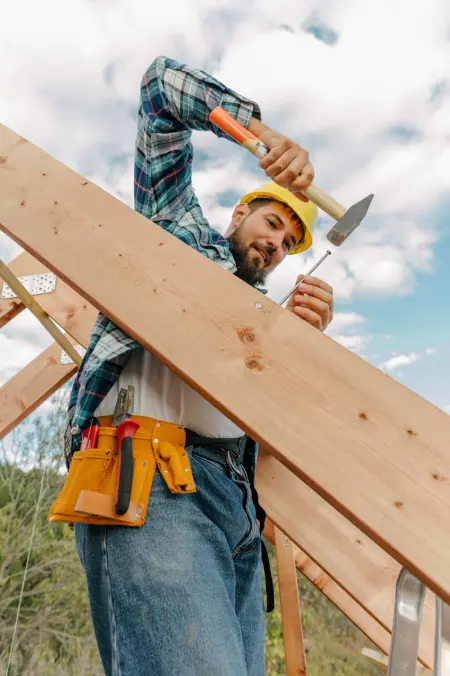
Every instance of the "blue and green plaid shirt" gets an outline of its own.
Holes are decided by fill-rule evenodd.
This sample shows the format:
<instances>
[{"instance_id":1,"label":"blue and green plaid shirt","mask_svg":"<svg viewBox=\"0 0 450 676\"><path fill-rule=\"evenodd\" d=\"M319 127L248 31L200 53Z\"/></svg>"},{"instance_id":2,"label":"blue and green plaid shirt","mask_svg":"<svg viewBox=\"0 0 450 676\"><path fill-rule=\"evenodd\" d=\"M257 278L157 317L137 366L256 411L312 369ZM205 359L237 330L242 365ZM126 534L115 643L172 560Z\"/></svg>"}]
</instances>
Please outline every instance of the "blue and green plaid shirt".
<instances>
[{"instance_id":1,"label":"blue and green plaid shirt","mask_svg":"<svg viewBox=\"0 0 450 676\"><path fill-rule=\"evenodd\" d=\"M260 120L260 111L257 104L237 94L206 73L165 57L157 57L144 75L141 83L135 156L134 183L135 209L190 246L231 272L236 272L235 262L224 237L210 226L203 213L192 186L192 168L193 150L191 140L192 130L211 130L218 136L231 139L209 121L209 115L216 106L220 106L247 128L253 115ZM141 347L109 319L100 313L93 328L89 346L85 354L71 390L68 409L68 422L65 438L65 456L68 466L72 453L80 447L81 427L93 413L119 376L133 350Z\"/></svg>"}]
</instances>

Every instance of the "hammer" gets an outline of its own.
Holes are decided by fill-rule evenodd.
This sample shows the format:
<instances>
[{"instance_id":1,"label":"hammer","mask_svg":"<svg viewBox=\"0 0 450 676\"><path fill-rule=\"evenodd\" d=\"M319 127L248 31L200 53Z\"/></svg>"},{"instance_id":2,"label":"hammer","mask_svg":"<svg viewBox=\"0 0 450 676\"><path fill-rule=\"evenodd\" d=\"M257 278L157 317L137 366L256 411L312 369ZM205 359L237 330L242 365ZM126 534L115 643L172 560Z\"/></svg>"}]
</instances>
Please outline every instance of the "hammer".
<instances>
[{"instance_id":1,"label":"hammer","mask_svg":"<svg viewBox=\"0 0 450 676\"><path fill-rule=\"evenodd\" d=\"M370 194L347 209L334 199L316 186L312 184L301 192L323 211L337 221L327 234L328 241L335 246L339 247L360 224L365 217L374 196ZM221 129L258 158L264 157L269 151L268 147L232 117L221 107L216 107L210 115L210 121ZM332 252L328 251L306 276L316 269L320 263ZM298 282L281 303L282 305L301 282Z\"/></svg>"}]
</instances>

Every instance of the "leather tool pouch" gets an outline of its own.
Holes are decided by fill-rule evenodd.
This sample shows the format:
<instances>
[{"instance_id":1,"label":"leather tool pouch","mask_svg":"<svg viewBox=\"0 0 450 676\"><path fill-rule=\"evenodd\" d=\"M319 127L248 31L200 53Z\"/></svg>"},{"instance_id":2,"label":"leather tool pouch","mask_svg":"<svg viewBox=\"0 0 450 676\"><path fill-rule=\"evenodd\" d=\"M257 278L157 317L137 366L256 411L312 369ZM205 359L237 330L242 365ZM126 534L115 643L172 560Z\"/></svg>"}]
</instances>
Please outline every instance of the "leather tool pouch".
<instances>
[{"instance_id":1,"label":"leather tool pouch","mask_svg":"<svg viewBox=\"0 0 450 676\"><path fill-rule=\"evenodd\" d=\"M159 470L167 486L172 493L191 493L196 492L196 488L190 464L190 460L183 443L175 443L171 440L153 439L152 442L153 449Z\"/></svg>"},{"instance_id":2,"label":"leather tool pouch","mask_svg":"<svg viewBox=\"0 0 450 676\"><path fill-rule=\"evenodd\" d=\"M115 510L115 499L117 480L117 470L116 429L112 427L99 427L98 448L74 452L70 468L64 486L51 508L48 518L49 522L62 521L102 525L122 525L139 527L144 523L154 475L157 465L169 489L174 493L190 493L196 490L188 456L184 447L185 432L183 428L161 422L158 426L158 438L148 430L138 430L133 437L133 450L134 468L132 489L129 510L123 515L116 515Z\"/></svg>"}]
</instances>

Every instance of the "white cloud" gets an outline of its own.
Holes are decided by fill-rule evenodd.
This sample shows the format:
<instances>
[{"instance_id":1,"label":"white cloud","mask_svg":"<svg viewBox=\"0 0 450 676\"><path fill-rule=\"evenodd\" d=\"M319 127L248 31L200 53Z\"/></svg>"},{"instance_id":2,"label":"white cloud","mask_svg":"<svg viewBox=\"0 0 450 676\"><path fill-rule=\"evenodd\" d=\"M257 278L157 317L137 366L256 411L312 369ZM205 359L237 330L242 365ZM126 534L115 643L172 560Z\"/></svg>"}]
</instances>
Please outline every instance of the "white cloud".
<instances>
[{"instance_id":1,"label":"white cloud","mask_svg":"<svg viewBox=\"0 0 450 676\"><path fill-rule=\"evenodd\" d=\"M370 336L352 333L355 330L361 330L362 325L366 322L365 317L355 312L344 313L339 312L334 315L333 320L327 329L325 333L331 337L336 341L348 349L360 354L372 338Z\"/></svg>"},{"instance_id":2,"label":"white cloud","mask_svg":"<svg viewBox=\"0 0 450 676\"><path fill-rule=\"evenodd\" d=\"M450 103L445 97L430 104L432 88L447 78L450 48L446 32L448 6L444 0L437 0L412 12L406 0L395 3L384 2L309 4L291 10L289 18L295 33L286 33L275 26L288 18L278 11L278 3L271 7L280 20L264 23L270 13L268 2L262 5L260 24L267 27L258 34L243 26L226 51L218 75L261 102L263 110L274 124L282 116L285 131L293 134L312 150L317 183L348 206L370 192L375 192L375 199L362 226L322 270L327 280L333 284L338 298L350 298L357 292L398 294L412 291L415 270L432 270L433 249L437 236L427 215L429 207L449 192L450 155L448 142L450 115L445 112ZM312 9L339 34L337 44L331 48L297 29ZM316 261L327 244L320 237L314 252ZM283 52L283 67L279 68L271 55ZM412 140L406 143L400 132L402 128L411 130ZM305 60L313 66L304 69Z\"/></svg>"},{"instance_id":3,"label":"white cloud","mask_svg":"<svg viewBox=\"0 0 450 676\"><path fill-rule=\"evenodd\" d=\"M220 160L204 169L196 170L193 175L193 183L196 195L199 200L205 215L214 228L224 233L231 222L233 208L221 206L218 202L217 196L228 192L238 193L238 199L255 186L255 175L243 166L242 156L237 155L225 163ZM239 176L239 185L236 184L236 176Z\"/></svg>"},{"instance_id":4,"label":"white cloud","mask_svg":"<svg viewBox=\"0 0 450 676\"><path fill-rule=\"evenodd\" d=\"M10 262L10 261L20 253L21 248L16 244L8 237L4 233L0 232L0 260L6 263ZM1 279L0 281L0 285L4 285Z\"/></svg>"},{"instance_id":5,"label":"white cloud","mask_svg":"<svg viewBox=\"0 0 450 676\"><path fill-rule=\"evenodd\" d=\"M365 317L355 312L344 313L342 312L338 312L334 314L333 321L327 330L327 334L333 336L343 330L348 329L355 326L359 326L366 322Z\"/></svg>"},{"instance_id":6,"label":"white cloud","mask_svg":"<svg viewBox=\"0 0 450 676\"><path fill-rule=\"evenodd\" d=\"M173 0L168 11L140 0L128 4L125 0L79 0L75 7L51 0L7 4L0 27L0 120L124 201L133 204L133 161L136 113L141 75L157 54L165 54L212 72L224 83L261 103L264 121L296 139L310 150L318 185L347 206L373 191L376 197L363 224L340 249L335 249L316 274L333 285L336 301L350 301L358 294L398 295L413 292L416 274L433 272L434 252L440 236L431 214L449 192L450 159L449 10L448 0L435 0L415 5L412 12L410 0L365 0L305 0L300 4L287 0L261 0L256 4L227 0ZM204 133L194 133L194 147L208 157L194 172L194 186L211 224L224 232L233 210L220 204L216 195L230 190L242 194L267 179L250 156L234 145ZM289 258L269 279L269 296L278 301L292 286L297 276L313 265L329 246L325 236L332 219L320 218L314 247L304 255ZM0 376L4 378L35 355L38 345L25 325L23 331L1 337ZM327 335L358 352L370 339L363 331L364 318L351 312L336 314ZM337 35L332 47L317 39L305 28L319 21ZM0 256L8 262L20 249L0 234ZM384 362L384 368L397 369L394 357Z\"/></svg>"},{"instance_id":7,"label":"white cloud","mask_svg":"<svg viewBox=\"0 0 450 676\"><path fill-rule=\"evenodd\" d=\"M366 346L370 339L368 336L358 335L347 336L338 334L333 336L333 339L348 349L353 351L357 353L361 353L362 349Z\"/></svg>"},{"instance_id":8,"label":"white cloud","mask_svg":"<svg viewBox=\"0 0 450 676\"><path fill-rule=\"evenodd\" d=\"M38 321L29 311L25 310L0 330L0 387L31 361L54 341Z\"/></svg>"},{"instance_id":9,"label":"white cloud","mask_svg":"<svg viewBox=\"0 0 450 676\"><path fill-rule=\"evenodd\" d=\"M388 371L392 371L402 366L406 366L412 364L420 358L420 354L413 352L407 354L402 354L394 356L380 364L379 368Z\"/></svg>"},{"instance_id":10,"label":"white cloud","mask_svg":"<svg viewBox=\"0 0 450 676\"><path fill-rule=\"evenodd\" d=\"M409 1L368 0L364 2L309 0L301 2L261 0L256 7L231 0L173 0L170 13L152 6L151 13L143 0L129 4L122 0L90 2L82 0L73 9L53 0L9 4L0 29L1 92L0 119L128 203L132 204L132 161L135 134L134 123L141 74L160 52L209 70L228 85L260 102L264 119L311 149L317 184L348 205L372 191L376 196L364 224L322 268L320 273L334 286L337 299L351 299L357 292L397 294L411 291L416 270L431 271L437 234L431 221L426 219L430 206L448 193L450 113L450 97L439 93L447 81L450 50L447 32L449 13L447 0L431 0L411 10ZM226 183L241 193L266 178L250 161L243 170L242 151L207 134L196 134L195 144L208 152L212 160L194 176L196 188L203 194L202 184L207 182L206 212L218 229L225 229L231 211L215 203L214 196ZM274 298L289 288L293 275L321 257L326 244L323 234L331 224L326 217L314 249L274 277L270 290ZM320 22L338 36L333 47L315 38L306 28ZM283 67L272 55L283 53ZM234 158L217 167L217 159Z\"/></svg>"},{"instance_id":11,"label":"white cloud","mask_svg":"<svg viewBox=\"0 0 450 676\"><path fill-rule=\"evenodd\" d=\"M426 348L425 351L426 354L430 356L437 353L438 352L437 348Z\"/></svg>"}]
</instances>

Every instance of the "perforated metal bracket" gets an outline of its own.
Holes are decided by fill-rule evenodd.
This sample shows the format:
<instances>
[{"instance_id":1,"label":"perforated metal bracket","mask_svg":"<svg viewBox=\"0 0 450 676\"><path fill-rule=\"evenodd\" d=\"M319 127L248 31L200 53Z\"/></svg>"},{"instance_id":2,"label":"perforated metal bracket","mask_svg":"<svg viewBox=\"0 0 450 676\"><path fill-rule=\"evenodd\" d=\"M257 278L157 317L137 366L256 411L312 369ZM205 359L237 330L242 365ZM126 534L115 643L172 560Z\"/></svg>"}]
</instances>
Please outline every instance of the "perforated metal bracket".
<instances>
[{"instance_id":1,"label":"perforated metal bracket","mask_svg":"<svg viewBox=\"0 0 450 676\"><path fill-rule=\"evenodd\" d=\"M69 356L63 349L62 351L60 363L65 365L66 364L71 364L74 362L73 361ZM86 351L81 345L75 343L74 348L78 354L82 357L83 357Z\"/></svg>"},{"instance_id":2,"label":"perforated metal bracket","mask_svg":"<svg viewBox=\"0 0 450 676\"><path fill-rule=\"evenodd\" d=\"M56 289L56 275L52 273L41 273L17 278L31 295L36 295L50 293ZM1 295L1 299L8 299L16 297L16 295L12 289L4 282Z\"/></svg>"}]
</instances>

